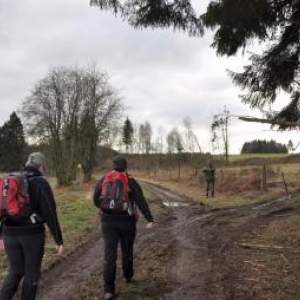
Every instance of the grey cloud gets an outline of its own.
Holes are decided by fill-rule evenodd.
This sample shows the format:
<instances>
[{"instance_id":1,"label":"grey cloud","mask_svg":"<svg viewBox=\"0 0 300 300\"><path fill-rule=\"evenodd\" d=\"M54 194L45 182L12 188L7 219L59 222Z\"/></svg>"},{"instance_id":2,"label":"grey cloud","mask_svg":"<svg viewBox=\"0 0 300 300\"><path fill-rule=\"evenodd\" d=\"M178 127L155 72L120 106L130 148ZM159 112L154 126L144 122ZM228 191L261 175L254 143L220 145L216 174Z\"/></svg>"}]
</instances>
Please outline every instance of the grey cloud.
<instances>
[{"instance_id":1,"label":"grey cloud","mask_svg":"<svg viewBox=\"0 0 300 300\"><path fill-rule=\"evenodd\" d=\"M226 73L227 68L239 69L245 58L222 59L217 58L214 51L210 46L212 42L212 35L210 31L202 38L191 38L183 33L157 29L135 30L111 14L89 6L89 0L15 0L13 1L0 1L0 52L2 59L0 63L0 80L1 84L0 95L1 110L0 115L0 125L7 120L11 112L16 109L39 78L44 76L50 67L59 66L83 66L95 64L110 75L111 82L120 92L128 109L127 113L134 123L141 123L147 120L156 126L170 128L181 125L184 116L190 116L193 120L195 131L199 132L203 144L209 149L209 128L213 115L222 111L225 104L231 112L237 115L251 115L252 111L238 100L239 89L234 86ZM243 136L236 130L244 128L250 137L251 127L233 120L232 136L237 136L237 140L233 144L239 145ZM207 1L199 2L195 1L200 13L206 5Z\"/></svg>"}]
</instances>

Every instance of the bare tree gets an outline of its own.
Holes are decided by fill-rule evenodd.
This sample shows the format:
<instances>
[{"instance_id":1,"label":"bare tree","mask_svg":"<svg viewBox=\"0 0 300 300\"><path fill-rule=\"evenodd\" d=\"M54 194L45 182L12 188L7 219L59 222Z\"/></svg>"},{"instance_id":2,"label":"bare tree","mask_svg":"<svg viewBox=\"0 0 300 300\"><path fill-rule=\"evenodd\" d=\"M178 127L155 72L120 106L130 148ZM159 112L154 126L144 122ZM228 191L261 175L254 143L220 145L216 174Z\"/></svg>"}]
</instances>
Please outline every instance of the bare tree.
<instances>
[{"instance_id":1,"label":"bare tree","mask_svg":"<svg viewBox=\"0 0 300 300\"><path fill-rule=\"evenodd\" d=\"M182 141L182 137L178 130L175 128L171 130L167 136L168 151L171 153L178 153L182 152L184 148L183 145Z\"/></svg>"},{"instance_id":2,"label":"bare tree","mask_svg":"<svg viewBox=\"0 0 300 300\"><path fill-rule=\"evenodd\" d=\"M187 152L193 153L195 150L195 146L197 147L199 152L201 153L202 151L197 137L193 130L192 119L188 116L184 118L183 122L185 129L185 140L186 148Z\"/></svg>"},{"instance_id":3,"label":"bare tree","mask_svg":"<svg viewBox=\"0 0 300 300\"><path fill-rule=\"evenodd\" d=\"M110 124L119 118L122 107L121 100L117 93L110 85L108 81L108 75L93 68L83 69L61 67L50 70L47 75L38 82L27 99L22 103L22 113L27 124L25 124L29 134L48 143L52 148L53 159L58 182L59 185L66 185L71 183L74 179L76 172L76 167L78 163L82 164L85 180L89 180L95 163L97 145L101 140Z\"/></svg>"},{"instance_id":4,"label":"bare tree","mask_svg":"<svg viewBox=\"0 0 300 300\"><path fill-rule=\"evenodd\" d=\"M83 100L83 108L81 114L80 132L81 152L80 159L81 159L84 175L84 181L90 181L93 169L96 164L96 152L98 143L100 143L104 137L107 130L111 125L116 123L120 116L123 107L121 103L121 100L114 88L109 83L109 78L107 74L99 72L95 68L81 71L82 75L82 84L84 89Z\"/></svg>"},{"instance_id":5,"label":"bare tree","mask_svg":"<svg viewBox=\"0 0 300 300\"><path fill-rule=\"evenodd\" d=\"M223 113L214 116L213 124L212 122L211 128L213 136L213 140L216 140L217 138L217 134L216 132L217 130L221 132L221 136L223 141L224 146L225 156L226 162L228 162L229 151L228 132L228 128L229 116L230 118L229 112L225 105Z\"/></svg>"},{"instance_id":6,"label":"bare tree","mask_svg":"<svg viewBox=\"0 0 300 300\"><path fill-rule=\"evenodd\" d=\"M160 144L159 148L160 153L163 153L164 151L164 137L166 133L166 130L163 128L165 127L159 126L158 130L159 146Z\"/></svg>"},{"instance_id":7,"label":"bare tree","mask_svg":"<svg viewBox=\"0 0 300 300\"><path fill-rule=\"evenodd\" d=\"M178 169L178 179L180 179L181 175L181 154L184 149L182 141L182 137L178 130L175 128L171 130L167 136L168 149L169 153L175 154L173 153L178 153L175 158L176 158Z\"/></svg>"},{"instance_id":8,"label":"bare tree","mask_svg":"<svg viewBox=\"0 0 300 300\"><path fill-rule=\"evenodd\" d=\"M113 148L118 146L119 142L120 128L118 123L117 122L109 125L103 133L103 137L101 140L101 145L103 145L109 148Z\"/></svg>"},{"instance_id":9,"label":"bare tree","mask_svg":"<svg viewBox=\"0 0 300 300\"><path fill-rule=\"evenodd\" d=\"M188 116L183 119L183 123L185 128L185 140L186 148L187 152L194 152L194 137L192 127L192 121L190 117Z\"/></svg>"},{"instance_id":10,"label":"bare tree","mask_svg":"<svg viewBox=\"0 0 300 300\"><path fill-rule=\"evenodd\" d=\"M139 128L139 137L142 153L144 153L149 154L151 150L152 146L152 129L151 124L147 121L146 120L145 124L141 124Z\"/></svg>"}]
</instances>

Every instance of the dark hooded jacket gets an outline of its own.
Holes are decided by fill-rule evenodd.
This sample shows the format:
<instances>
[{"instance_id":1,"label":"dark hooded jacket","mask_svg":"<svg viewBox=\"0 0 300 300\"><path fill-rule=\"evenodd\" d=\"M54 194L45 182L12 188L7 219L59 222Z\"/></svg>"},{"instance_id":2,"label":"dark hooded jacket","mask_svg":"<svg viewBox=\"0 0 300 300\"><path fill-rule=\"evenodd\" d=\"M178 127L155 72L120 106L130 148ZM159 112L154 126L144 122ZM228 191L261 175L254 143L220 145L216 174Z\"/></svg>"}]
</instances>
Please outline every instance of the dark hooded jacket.
<instances>
[{"instance_id":1,"label":"dark hooded jacket","mask_svg":"<svg viewBox=\"0 0 300 300\"><path fill-rule=\"evenodd\" d=\"M21 235L23 236L36 234L44 232L44 223L46 223L57 245L62 245L63 243L62 233L57 216L56 205L51 187L43 175L35 168L28 166L23 170L28 174L29 182L30 211L36 214L35 223L31 222L30 218L24 218L21 222L20 220L16 221L9 218L2 220L2 227L1 225L2 235L10 236Z\"/></svg>"},{"instance_id":2,"label":"dark hooded jacket","mask_svg":"<svg viewBox=\"0 0 300 300\"><path fill-rule=\"evenodd\" d=\"M139 208L145 218L149 222L153 222L153 217L151 213L148 205L142 191L141 187L137 181L133 177L126 173L128 176L129 182L129 190L130 188L129 197L130 201ZM131 221L135 220L134 216L131 216L126 212L117 215L113 215L103 211L101 213L102 217L102 221ZM127 166L127 160L121 157L117 157L113 162L112 169L116 171L122 172L126 172ZM101 202L100 196L101 194L101 188L105 175L98 181L98 182L95 188L93 200L96 207L100 208Z\"/></svg>"},{"instance_id":3,"label":"dark hooded jacket","mask_svg":"<svg viewBox=\"0 0 300 300\"><path fill-rule=\"evenodd\" d=\"M153 218L148 205L146 201L141 188L139 184L134 178L129 175L128 174L129 182L129 186L130 190L129 194L129 198L133 204L137 205L137 206L142 213L145 218L148 222L153 222ZM127 221L134 220L134 216L131 216L126 213L117 215L112 215L107 212L102 211L102 221L116 221L114 220ZM99 208L100 208L101 202L100 196L101 194L101 187L104 179L104 175L98 182L95 188L94 197L93 196L95 206Z\"/></svg>"}]
</instances>

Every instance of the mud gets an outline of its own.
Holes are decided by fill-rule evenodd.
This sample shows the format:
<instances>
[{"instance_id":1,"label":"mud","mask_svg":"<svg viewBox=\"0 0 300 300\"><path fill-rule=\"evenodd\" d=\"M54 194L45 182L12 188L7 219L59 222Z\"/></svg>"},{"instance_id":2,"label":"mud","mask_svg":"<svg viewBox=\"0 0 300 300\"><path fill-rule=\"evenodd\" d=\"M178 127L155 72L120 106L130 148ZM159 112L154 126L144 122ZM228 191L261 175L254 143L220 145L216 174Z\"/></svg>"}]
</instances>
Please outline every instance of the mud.
<instances>
[{"instance_id":1,"label":"mud","mask_svg":"<svg viewBox=\"0 0 300 300\"><path fill-rule=\"evenodd\" d=\"M96 239L94 238L81 249L79 249L64 261L60 262L45 274L44 275L39 288L38 299L45 300L61 299L62 300L74 299L78 291L83 288L80 286L87 281L85 280L92 274L101 269L102 263L103 243L99 235Z\"/></svg>"},{"instance_id":2,"label":"mud","mask_svg":"<svg viewBox=\"0 0 300 300\"><path fill-rule=\"evenodd\" d=\"M149 184L145 184L161 203L166 202L179 204L165 206L164 213L154 228L150 230L145 228L145 223L139 222L135 250L136 281L131 285L126 285L122 280L121 268L118 264L117 285L117 299L166 299L229 300L266 299L253 288L253 282L249 281L243 269L244 261L255 251L240 247L239 242L257 228L266 225L273 218L287 214L299 213L299 207L288 203L290 199L284 198L278 199L268 204L258 204L235 208L213 210L208 206L201 204L196 204L189 199L185 199L171 192ZM91 241L71 256L58 264L44 274L38 294L38 299L49 300L58 299L103 299L102 278L102 262L103 244L100 232L95 236L91 237Z\"/></svg>"}]
</instances>

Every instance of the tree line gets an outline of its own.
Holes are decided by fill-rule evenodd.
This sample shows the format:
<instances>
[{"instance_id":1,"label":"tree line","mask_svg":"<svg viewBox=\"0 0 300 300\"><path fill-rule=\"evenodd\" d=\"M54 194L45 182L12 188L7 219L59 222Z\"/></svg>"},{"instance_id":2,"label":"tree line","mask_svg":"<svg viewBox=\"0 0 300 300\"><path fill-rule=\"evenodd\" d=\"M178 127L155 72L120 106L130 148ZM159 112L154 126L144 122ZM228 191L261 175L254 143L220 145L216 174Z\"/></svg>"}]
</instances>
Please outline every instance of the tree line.
<instances>
[{"instance_id":1,"label":"tree line","mask_svg":"<svg viewBox=\"0 0 300 300\"><path fill-rule=\"evenodd\" d=\"M161 125L155 132L149 120L144 123L134 125L131 120L127 117L121 129L121 146L125 144L125 151L128 153L140 153L144 154L155 153L177 153L186 152L191 153L198 152L202 152L201 148L193 128L191 117L184 117L182 125L183 129L181 130L177 127L172 128L167 132ZM122 150L122 147L119 148Z\"/></svg>"},{"instance_id":2,"label":"tree line","mask_svg":"<svg viewBox=\"0 0 300 300\"><path fill-rule=\"evenodd\" d=\"M138 125L133 125L128 116L123 125L120 121L124 114L124 105L121 97L118 92L110 83L108 74L93 67L81 68L58 67L50 69L46 75L38 81L32 89L29 96L23 101L18 112L22 119L23 123L16 112L12 113L9 120L0 128L0 171L14 171L20 169L24 164L29 151L35 149L42 149L48 156L57 179L58 185L68 185L74 182L78 168L82 169L84 176L84 181L90 181L94 168L99 164L100 157L99 146L103 145L109 148L118 148L121 152L146 154L167 152L172 153L179 153L183 151L194 151L195 141L201 150L192 128L192 121L188 117L184 119L185 137L175 127L168 133L160 126L155 142L153 137L154 131L149 121ZM30 141L30 145L25 142L25 137Z\"/></svg>"},{"instance_id":3,"label":"tree line","mask_svg":"<svg viewBox=\"0 0 300 300\"><path fill-rule=\"evenodd\" d=\"M22 103L19 113L23 118L24 126L15 111L12 113L9 119L0 129L0 171L13 171L21 169L30 150L41 150L46 153L59 185L68 185L75 181L78 168L82 169L84 176L84 181L89 181L95 168L103 157L105 151L99 151L99 147L103 146L109 149L115 149L128 154L178 154L175 161L181 163L188 160L184 154L202 153L202 149L194 131L191 117L184 117L180 130L178 127L171 128L168 132L161 126L155 130L149 121L139 124L133 124L128 115L123 124L119 121L124 117L124 106L121 97L115 88L111 86L107 73L91 68L72 68L61 67L50 69L45 77L37 81L30 94ZM254 141L244 144L242 153L287 153L286 147L273 141ZM213 135L212 143L218 143L218 130L225 146L226 157L228 158L228 147L227 126L230 112L225 108L224 113L214 116L214 121L211 127ZM30 140L30 144L25 143L25 137Z\"/></svg>"},{"instance_id":4,"label":"tree line","mask_svg":"<svg viewBox=\"0 0 300 300\"><path fill-rule=\"evenodd\" d=\"M252 153L288 153L288 150L286 145L277 142L273 140L268 141L264 140L255 140L253 141L244 143L242 147L241 154Z\"/></svg>"},{"instance_id":5,"label":"tree line","mask_svg":"<svg viewBox=\"0 0 300 300\"><path fill-rule=\"evenodd\" d=\"M68 185L74 181L79 164L83 171L85 181L90 180L93 170L97 163L97 148L109 127L113 128L115 121L119 119L123 108L121 98L116 90L110 85L108 75L104 72L99 71L94 68L72 68L60 67L51 69L45 76L37 82L30 94L23 102L19 112L23 119L26 136L40 146L47 148L59 185ZM0 169L4 171L18 170L24 162L25 150L26 146L23 129L23 125L15 112L10 116L10 120L3 125L0 130L0 152L1 156Z\"/></svg>"}]
</instances>

